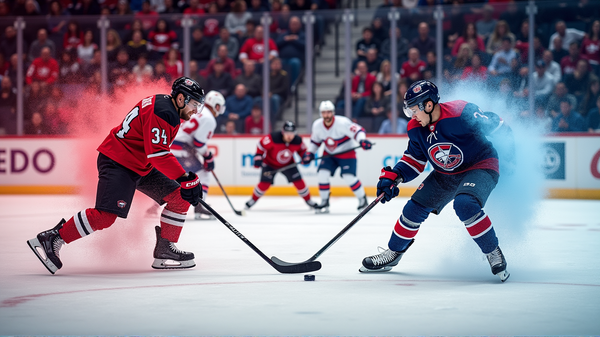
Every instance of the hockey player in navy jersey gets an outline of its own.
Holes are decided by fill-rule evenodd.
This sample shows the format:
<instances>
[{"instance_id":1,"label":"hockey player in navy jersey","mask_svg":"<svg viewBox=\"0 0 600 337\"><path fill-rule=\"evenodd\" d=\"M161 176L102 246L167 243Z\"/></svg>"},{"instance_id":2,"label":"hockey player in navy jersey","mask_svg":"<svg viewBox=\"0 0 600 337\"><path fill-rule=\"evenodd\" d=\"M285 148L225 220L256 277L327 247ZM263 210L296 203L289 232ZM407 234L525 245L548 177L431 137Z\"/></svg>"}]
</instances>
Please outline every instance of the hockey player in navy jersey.
<instances>
[{"instance_id":1,"label":"hockey player in navy jersey","mask_svg":"<svg viewBox=\"0 0 600 337\"><path fill-rule=\"evenodd\" d=\"M394 227L387 249L379 254L363 258L361 272L375 272L388 271L398 263L403 255L413 243L420 226L430 213L438 214L446 204L454 199L454 209L458 217L465 225L468 233L486 256L493 274L499 276L503 283L509 276L506 260L501 250L491 221L483 209L487 199L498 182L499 174L499 163L498 154L492 144L486 137L491 136L503 137L506 141L513 142L512 131L499 116L491 112L484 112L474 104L461 100L439 103L438 89L431 81L417 81L410 86L404 96L404 113L411 119L408 125L409 145L400 161L392 168L388 166L382 169L377 186L377 194L385 193L381 202L385 203L398 195L399 189L394 182L409 182L423 172L428 160L434 169L417 189L404 207L402 212Z\"/></svg>"},{"instance_id":2,"label":"hockey player in navy jersey","mask_svg":"<svg viewBox=\"0 0 600 337\"><path fill-rule=\"evenodd\" d=\"M321 117L313 122L311 133L311 141L306 152L303 157L303 164L307 164L314 160L319 147L324 144L324 155L332 155L321 160L318 169L318 176L319 190L322 201L317 208L317 213L329 213L330 180L339 166L341 176L348 184L359 201L358 210L365 208L368 204L364 189L360 181L356 176L357 162L356 153L353 149L357 143L365 150L369 150L373 147L371 142L367 140L364 128L344 116L335 116L335 107L332 102L327 100L321 102L319 108Z\"/></svg>"}]
</instances>

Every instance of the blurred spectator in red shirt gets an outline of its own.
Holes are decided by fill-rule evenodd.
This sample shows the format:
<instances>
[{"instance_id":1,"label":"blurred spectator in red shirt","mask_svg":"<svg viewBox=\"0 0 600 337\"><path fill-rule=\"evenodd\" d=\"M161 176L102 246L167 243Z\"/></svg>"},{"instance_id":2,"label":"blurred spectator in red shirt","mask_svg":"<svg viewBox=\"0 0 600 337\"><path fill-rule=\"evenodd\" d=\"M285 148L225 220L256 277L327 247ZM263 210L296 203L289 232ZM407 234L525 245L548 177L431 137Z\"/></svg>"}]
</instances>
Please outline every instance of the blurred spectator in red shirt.
<instances>
[{"instance_id":1,"label":"blurred spectator in red shirt","mask_svg":"<svg viewBox=\"0 0 600 337\"><path fill-rule=\"evenodd\" d=\"M77 46L83 42L84 36L83 32L80 27L78 22L74 20L70 20L67 26L67 30L63 36L63 48L68 49L77 48Z\"/></svg>"},{"instance_id":2,"label":"blurred spectator in red shirt","mask_svg":"<svg viewBox=\"0 0 600 337\"><path fill-rule=\"evenodd\" d=\"M261 107L259 104L255 104L252 108L250 116L247 116L245 120L244 133L248 134L259 135L265 134L264 127L263 129L264 120Z\"/></svg>"},{"instance_id":3,"label":"blurred spectator in red shirt","mask_svg":"<svg viewBox=\"0 0 600 337\"><path fill-rule=\"evenodd\" d=\"M142 10L136 13L134 17L141 20L142 24L142 28L147 31L151 29L156 25L159 18L159 14L151 9L151 5L149 0L145 0L142 5Z\"/></svg>"},{"instance_id":4,"label":"blurred spectator in red shirt","mask_svg":"<svg viewBox=\"0 0 600 337\"><path fill-rule=\"evenodd\" d=\"M178 78L183 76L183 63L180 58L180 55L177 49L171 48L165 56L165 65L166 69L165 70L168 75L172 78Z\"/></svg>"},{"instance_id":5,"label":"blurred spectator in red shirt","mask_svg":"<svg viewBox=\"0 0 600 337\"><path fill-rule=\"evenodd\" d=\"M51 57L51 51L49 47L43 47L41 51L41 56L33 60L32 64L30 66L27 71L26 76L26 83L30 84L33 82L41 82L42 86L50 85L55 83L58 78L59 69L58 62Z\"/></svg>"},{"instance_id":6,"label":"blurred spectator in red shirt","mask_svg":"<svg viewBox=\"0 0 600 337\"><path fill-rule=\"evenodd\" d=\"M264 61L264 55L263 26L261 25L257 25L254 31L254 37L246 40L240 49L239 57L240 61L244 62L248 60L253 60L257 62L257 64L262 64ZM278 50L276 44L270 37L268 42L269 48L269 54L268 56L270 60L278 56Z\"/></svg>"},{"instance_id":7,"label":"blurred spectator in red shirt","mask_svg":"<svg viewBox=\"0 0 600 337\"><path fill-rule=\"evenodd\" d=\"M581 46L581 54L584 59L587 59L590 64L597 69L600 65L600 20L595 20L592 24L590 30L583 40Z\"/></svg>"},{"instance_id":8,"label":"blurred spectator in red shirt","mask_svg":"<svg viewBox=\"0 0 600 337\"><path fill-rule=\"evenodd\" d=\"M468 23L465 27L463 34L459 37L457 39L451 53L452 56L456 56L458 53L460 47L463 43L467 43L471 44L473 51L478 50L485 53L485 47L483 39L477 34L476 27L474 23Z\"/></svg>"},{"instance_id":9,"label":"blurred spectator in red shirt","mask_svg":"<svg viewBox=\"0 0 600 337\"><path fill-rule=\"evenodd\" d=\"M409 86L412 82L419 80L423 78L423 72L427 66L425 62L420 59L420 54L418 48L410 48L408 54L408 60L403 63L400 72L401 78L407 78Z\"/></svg>"},{"instance_id":10,"label":"blurred spectator in red shirt","mask_svg":"<svg viewBox=\"0 0 600 337\"><path fill-rule=\"evenodd\" d=\"M461 78L461 80L467 80L473 82L473 81L478 82L485 82L487 79L487 67L483 66L481 62L481 58L478 53L474 53L471 59L471 65L464 68Z\"/></svg>"},{"instance_id":11,"label":"blurred spectator in red shirt","mask_svg":"<svg viewBox=\"0 0 600 337\"><path fill-rule=\"evenodd\" d=\"M178 42L178 38L175 32L169 27L168 23L164 19L160 19L157 23L155 29L149 33L148 38L148 42L149 44L148 49L152 55L153 59L158 59L162 58L167 51L172 48L178 49L179 45Z\"/></svg>"}]
</instances>

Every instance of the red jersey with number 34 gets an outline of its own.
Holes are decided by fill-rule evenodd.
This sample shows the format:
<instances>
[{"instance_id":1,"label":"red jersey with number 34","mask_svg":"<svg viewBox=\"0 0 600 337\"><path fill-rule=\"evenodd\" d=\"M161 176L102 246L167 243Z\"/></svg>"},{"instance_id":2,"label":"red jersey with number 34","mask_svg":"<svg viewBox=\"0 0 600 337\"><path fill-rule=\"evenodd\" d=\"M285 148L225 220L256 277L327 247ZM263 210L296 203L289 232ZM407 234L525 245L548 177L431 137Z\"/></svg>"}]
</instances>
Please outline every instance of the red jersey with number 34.
<instances>
[{"instance_id":1,"label":"red jersey with number 34","mask_svg":"<svg viewBox=\"0 0 600 337\"><path fill-rule=\"evenodd\" d=\"M138 103L126 116L122 123L113 128L97 150L118 163L142 176L147 175L154 167L171 179L176 179L183 175L185 171L170 151L170 147L176 135L180 125L180 117L169 95L160 94L145 98Z\"/></svg>"}]
</instances>

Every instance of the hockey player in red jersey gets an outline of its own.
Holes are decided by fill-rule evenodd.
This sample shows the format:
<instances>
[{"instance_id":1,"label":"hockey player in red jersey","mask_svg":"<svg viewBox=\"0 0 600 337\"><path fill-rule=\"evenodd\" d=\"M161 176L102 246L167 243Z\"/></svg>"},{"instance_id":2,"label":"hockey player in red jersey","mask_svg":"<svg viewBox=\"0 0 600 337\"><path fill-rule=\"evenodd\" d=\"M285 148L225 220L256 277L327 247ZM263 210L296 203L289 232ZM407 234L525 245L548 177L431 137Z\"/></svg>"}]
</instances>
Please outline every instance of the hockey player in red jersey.
<instances>
[{"instance_id":1,"label":"hockey player in red jersey","mask_svg":"<svg viewBox=\"0 0 600 337\"><path fill-rule=\"evenodd\" d=\"M378 254L364 258L360 272L375 272L388 271L398 263L405 252L413 243L421 224L431 213L437 214L452 200L455 213L464 224L469 234L487 258L493 274L499 276L503 283L509 276L505 258L498 244L498 240L490 219L485 213L483 209L488 198L497 183L500 174L498 153L487 137L498 137L514 148L512 131L499 116L492 112L484 112L474 104L459 100L441 103L437 87L429 81L417 81L410 86L404 96L404 112L411 120L408 125L409 145L403 156L393 168L388 166L382 169L377 186L377 195L385 194L382 203L389 201L400 193L395 183L411 181L424 171L425 165L429 162L434 169L425 179L405 205L399 218L396 222L387 249ZM507 154L507 160L512 161L512 154Z\"/></svg>"},{"instance_id":2,"label":"hockey player in red jersey","mask_svg":"<svg viewBox=\"0 0 600 337\"><path fill-rule=\"evenodd\" d=\"M160 204L166 204L160 219L160 226L156 226L157 241L155 247L153 269L167 269L190 268L195 266L193 253L179 250L175 245L179 238L190 204L197 205L202 197L202 189L200 181L195 173L185 171L170 151L170 147L180 126L180 119L188 120L203 106L204 91L195 80L182 76L173 82L171 95L159 94L144 98L132 108L121 123L111 130L109 134L98 148L99 153L97 163L99 177L95 207L80 211L67 221L63 219L52 229L40 233L27 243L40 260L52 274L62 267L59 252L63 244L67 244L100 230L110 227L118 217L127 218L135 190L139 190Z\"/></svg>"},{"instance_id":3,"label":"hockey player in red jersey","mask_svg":"<svg viewBox=\"0 0 600 337\"><path fill-rule=\"evenodd\" d=\"M274 171L294 163L294 153L298 153L301 157L306 153L306 148L300 136L296 135L296 128L293 122L286 121L281 132L274 132L262 138L257 145L257 151L254 157L254 167L261 168L261 178L259 184L255 187L251 199L246 202L246 209L250 209L260 197L262 197L273 183L274 179L274 174L270 174ZM299 169L295 166L280 172L286 176L288 182L293 183L299 194L304 200L309 207L314 208L318 205L311 200L310 192L300 174Z\"/></svg>"}]
</instances>

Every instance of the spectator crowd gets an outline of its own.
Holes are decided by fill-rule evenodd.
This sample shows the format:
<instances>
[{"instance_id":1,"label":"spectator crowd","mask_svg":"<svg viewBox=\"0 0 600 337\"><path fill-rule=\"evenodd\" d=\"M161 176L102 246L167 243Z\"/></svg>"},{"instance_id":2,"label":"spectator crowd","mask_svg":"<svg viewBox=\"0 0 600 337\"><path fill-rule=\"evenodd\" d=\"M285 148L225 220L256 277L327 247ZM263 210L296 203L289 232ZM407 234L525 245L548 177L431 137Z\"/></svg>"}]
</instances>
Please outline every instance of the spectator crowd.
<instances>
[{"instance_id":1,"label":"spectator crowd","mask_svg":"<svg viewBox=\"0 0 600 337\"><path fill-rule=\"evenodd\" d=\"M292 86L302 80L305 62L306 39L302 18L304 11L317 13L314 29L315 51L319 51L331 23L327 16L319 14L321 10L340 8L339 0L79 0L0 0L0 133L12 134L16 132L15 116L18 61L21 56L24 66L25 134L64 134L64 112L82 91L101 92L102 55L97 19L91 20L87 16L105 15L111 23L106 35L106 56L108 63L108 88L111 93L133 83L152 81L170 82L184 73L184 67L207 90L217 90L226 97L227 112L219 118L217 132L233 134L239 133L264 134L262 114L263 100L263 63L269 59L269 91L267 96L271 122L277 121L290 101ZM405 133L407 120L402 113L398 114L396 131L391 128L391 84L394 77L398 82L397 111L402 112L402 98L408 85L419 79L437 79L436 39L432 29L436 23L432 14L438 4L448 4L443 24L443 82L451 85L464 83L493 92L524 119L539 122L549 132L594 131L600 128L600 4L587 0L569 1L567 7L559 5L540 7L534 27L535 37L529 42L529 22L522 1L420 0L416 1L384 0L356 43L351 83L352 117L370 132L389 133ZM189 64L184 64L182 14L187 14L192 21ZM17 32L13 25L15 16L23 16L27 23L23 33L23 55L17 55ZM388 13L391 6L407 12L391 35ZM391 38L396 40L398 73L391 73ZM344 113L344 86L335 101L337 113ZM267 28L260 24L263 12L270 12L273 21ZM527 69L530 42L534 50L534 69ZM535 111L529 111L528 97L530 90L535 94ZM264 41L264 29L268 29L269 41ZM533 82L529 83L529 71L533 71Z\"/></svg>"}]
</instances>

